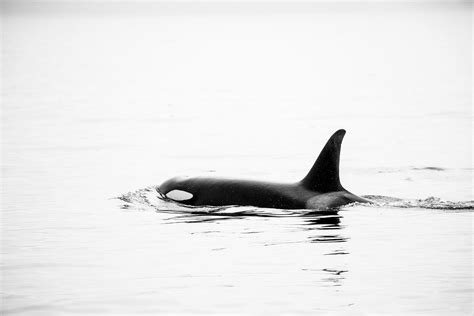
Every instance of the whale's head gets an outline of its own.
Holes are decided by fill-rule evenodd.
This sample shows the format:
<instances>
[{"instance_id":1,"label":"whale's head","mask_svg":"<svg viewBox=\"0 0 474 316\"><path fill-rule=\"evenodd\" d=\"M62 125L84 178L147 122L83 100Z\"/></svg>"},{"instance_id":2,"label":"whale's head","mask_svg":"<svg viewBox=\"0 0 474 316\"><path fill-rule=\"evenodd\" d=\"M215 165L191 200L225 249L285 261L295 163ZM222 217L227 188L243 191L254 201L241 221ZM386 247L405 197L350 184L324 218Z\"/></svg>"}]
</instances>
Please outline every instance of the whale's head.
<instances>
[{"instance_id":1,"label":"whale's head","mask_svg":"<svg viewBox=\"0 0 474 316\"><path fill-rule=\"evenodd\" d=\"M194 196L192 192L189 192L189 188L186 187L186 180L190 178L186 176L182 176L178 177L175 177L168 180L161 184L157 189L158 192L167 198L178 202L182 202L191 200Z\"/></svg>"}]
</instances>

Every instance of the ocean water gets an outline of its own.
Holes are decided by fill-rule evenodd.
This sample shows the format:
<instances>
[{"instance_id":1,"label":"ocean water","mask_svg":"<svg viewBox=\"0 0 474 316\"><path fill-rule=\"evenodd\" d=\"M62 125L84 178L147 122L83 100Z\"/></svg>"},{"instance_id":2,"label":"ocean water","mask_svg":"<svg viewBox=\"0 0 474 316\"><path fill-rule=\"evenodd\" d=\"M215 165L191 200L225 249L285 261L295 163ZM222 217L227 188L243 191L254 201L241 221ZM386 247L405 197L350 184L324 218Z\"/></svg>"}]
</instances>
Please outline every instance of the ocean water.
<instances>
[{"instance_id":1,"label":"ocean water","mask_svg":"<svg viewBox=\"0 0 474 316\"><path fill-rule=\"evenodd\" d=\"M48 2L6 1L2 3L2 114L1 312L6 315L133 314L318 314L473 315L473 275L472 54L472 8L468 2L304 2L300 3L100 2ZM282 181L299 181L309 170L328 137L339 128L347 129L341 156L341 181L353 193L371 198L375 205L351 205L330 211L260 209L251 207L189 208L160 199L155 187L171 176L200 174Z\"/></svg>"}]
</instances>

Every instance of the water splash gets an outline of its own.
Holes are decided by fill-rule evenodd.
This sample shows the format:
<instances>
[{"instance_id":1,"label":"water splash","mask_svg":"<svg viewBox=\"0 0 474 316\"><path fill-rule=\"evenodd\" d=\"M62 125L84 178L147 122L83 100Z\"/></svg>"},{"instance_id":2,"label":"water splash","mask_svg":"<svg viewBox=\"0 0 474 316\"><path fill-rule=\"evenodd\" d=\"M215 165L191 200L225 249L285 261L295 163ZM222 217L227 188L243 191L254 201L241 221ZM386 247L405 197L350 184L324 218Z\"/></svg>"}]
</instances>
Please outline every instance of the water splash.
<instances>
[{"instance_id":1,"label":"water splash","mask_svg":"<svg viewBox=\"0 0 474 316\"><path fill-rule=\"evenodd\" d=\"M120 206L123 209L155 211L167 213L181 214L184 218L188 215L192 215L228 217L247 217L251 216L266 217L294 217L306 215L316 215L321 213L328 214L335 213L334 210L322 212L318 212L313 210L295 210L279 209L261 208L250 206L238 206L234 205L224 206L192 206L179 203L168 198L162 194L154 187L149 187L124 194L116 198L125 203Z\"/></svg>"},{"instance_id":2,"label":"water splash","mask_svg":"<svg viewBox=\"0 0 474 316\"><path fill-rule=\"evenodd\" d=\"M371 195L362 196L368 199L375 203L370 206L380 207L403 208L421 208L426 209L449 210L474 210L474 201L449 201L436 197L430 197L423 199L403 199L385 196Z\"/></svg>"},{"instance_id":3,"label":"water splash","mask_svg":"<svg viewBox=\"0 0 474 316\"><path fill-rule=\"evenodd\" d=\"M149 187L124 194L116 198L123 202L120 207L126 210L153 211L163 213L170 213L174 215L173 219L177 220L193 222L208 222L208 221L255 216L262 217L307 217L311 218L316 216L317 221L326 220L325 215L335 215L340 209L332 209L323 211L302 209L296 210L261 208L249 206L192 206L179 203L171 200L162 194L154 187ZM447 201L437 197L429 197L425 199L402 199L388 196L370 195L362 196L372 201L372 204L365 204L355 203L344 206L345 211L355 206L395 208L417 208L443 210L474 210L474 201ZM333 221L335 217L330 217L329 220ZM332 228L329 224L328 229Z\"/></svg>"}]
</instances>

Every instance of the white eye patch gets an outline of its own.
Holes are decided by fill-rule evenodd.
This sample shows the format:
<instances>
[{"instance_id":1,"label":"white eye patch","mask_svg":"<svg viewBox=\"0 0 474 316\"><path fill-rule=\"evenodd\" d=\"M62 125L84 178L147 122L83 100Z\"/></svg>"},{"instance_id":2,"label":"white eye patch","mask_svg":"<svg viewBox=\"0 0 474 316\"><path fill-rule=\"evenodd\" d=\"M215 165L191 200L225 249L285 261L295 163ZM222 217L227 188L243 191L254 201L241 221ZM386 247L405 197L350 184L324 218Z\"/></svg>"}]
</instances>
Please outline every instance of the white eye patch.
<instances>
[{"instance_id":1,"label":"white eye patch","mask_svg":"<svg viewBox=\"0 0 474 316\"><path fill-rule=\"evenodd\" d=\"M194 195L190 193L185 191L179 190L173 190L169 192L166 195L167 198L177 201L183 201L191 199L193 196Z\"/></svg>"}]
</instances>

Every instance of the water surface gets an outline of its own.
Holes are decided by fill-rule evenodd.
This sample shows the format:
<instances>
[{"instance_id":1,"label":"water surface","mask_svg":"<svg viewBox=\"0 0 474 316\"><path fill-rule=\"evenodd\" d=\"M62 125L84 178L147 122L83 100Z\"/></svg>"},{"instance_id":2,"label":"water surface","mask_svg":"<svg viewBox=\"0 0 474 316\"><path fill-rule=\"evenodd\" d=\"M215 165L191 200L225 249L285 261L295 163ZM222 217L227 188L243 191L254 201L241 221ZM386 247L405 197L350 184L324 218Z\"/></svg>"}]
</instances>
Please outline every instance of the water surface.
<instances>
[{"instance_id":1,"label":"water surface","mask_svg":"<svg viewBox=\"0 0 474 316\"><path fill-rule=\"evenodd\" d=\"M309 4L116 4L32 4L3 2L2 175L2 312L13 315L182 313L295 314L413 314L468 315L473 313L472 236L473 205L472 186L471 39L471 12L468 4L323 3ZM347 129L341 155L341 180L346 189L377 201L373 206L353 205L326 213L234 207L189 209L160 199L154 188L169 177L181 174L227 175L277 181L297 181L306 174L328 137L339 128Z\"/></svg>"}]
</instances>

